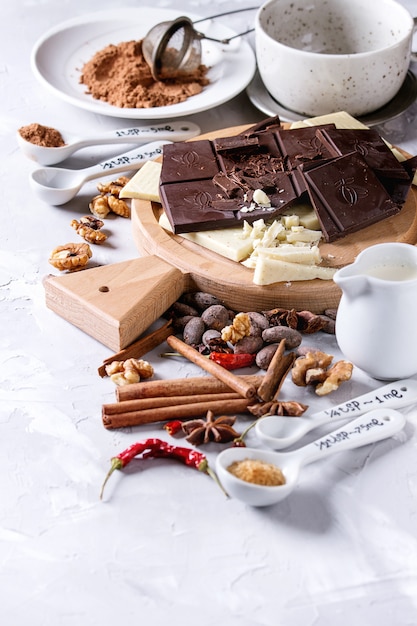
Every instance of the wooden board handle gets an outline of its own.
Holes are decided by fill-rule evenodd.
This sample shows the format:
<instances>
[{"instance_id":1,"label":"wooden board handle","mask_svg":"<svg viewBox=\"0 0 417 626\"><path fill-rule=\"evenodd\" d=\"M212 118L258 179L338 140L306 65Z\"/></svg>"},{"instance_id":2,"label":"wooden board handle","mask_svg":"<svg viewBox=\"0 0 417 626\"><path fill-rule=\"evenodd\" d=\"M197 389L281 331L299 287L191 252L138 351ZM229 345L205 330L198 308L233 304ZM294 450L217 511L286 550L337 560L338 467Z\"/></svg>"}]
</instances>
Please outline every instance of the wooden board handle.
<instances>
[{"instance_id":1,"label":"wooden board handle","mask_svg":"<svg viewBox=\"0 0 417 626\"><path fill-rule=\"evenodd\" d=\"M186 287L187 275L177 268L155 256L147 256L129 261L87 269L77 272L56 276L48 275L43 282L45 290L47 307L68 321L116 352L126 347L134 341L182 295Z\"/></svg>"}]
</instances>

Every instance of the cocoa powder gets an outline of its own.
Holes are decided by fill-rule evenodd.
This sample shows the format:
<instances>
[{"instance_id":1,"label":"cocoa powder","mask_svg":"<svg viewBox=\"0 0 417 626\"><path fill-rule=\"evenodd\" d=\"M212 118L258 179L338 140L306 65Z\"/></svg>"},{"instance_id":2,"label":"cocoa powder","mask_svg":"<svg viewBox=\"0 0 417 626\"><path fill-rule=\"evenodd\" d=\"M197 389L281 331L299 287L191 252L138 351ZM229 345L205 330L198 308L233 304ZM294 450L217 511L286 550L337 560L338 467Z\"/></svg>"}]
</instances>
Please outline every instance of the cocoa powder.
<instances>
[{"instance_id":1,"label":"cocoa powder","mask_svg":"<svg viewBox=\"0 0 417 626\"><path fill-rule=\"evenodd\" d=\"M60 147L66 144L60 132L53 128L36 123L33 123L26 126L21 127L18 132L25 140L33 144L45 147Z\"/></svg>"},{"instance_id":2,"label":"cocoa powder","mask_svg":"<svg viewBox=\"0 0 417 626\"><path fill-rule=\"evenodd\" d=\"M142 52L142 40L137 41L133 40L116 45L111 44L95 54L83 67L81 72L80 83L86 85L87 93L98 99L120 108L146 108L166 106L182 102L191 96L198 94L209 81L206 76L208 68L202 65L190 75L182 75L162 81L155 80Z\"/></svg>"}]
</instances>

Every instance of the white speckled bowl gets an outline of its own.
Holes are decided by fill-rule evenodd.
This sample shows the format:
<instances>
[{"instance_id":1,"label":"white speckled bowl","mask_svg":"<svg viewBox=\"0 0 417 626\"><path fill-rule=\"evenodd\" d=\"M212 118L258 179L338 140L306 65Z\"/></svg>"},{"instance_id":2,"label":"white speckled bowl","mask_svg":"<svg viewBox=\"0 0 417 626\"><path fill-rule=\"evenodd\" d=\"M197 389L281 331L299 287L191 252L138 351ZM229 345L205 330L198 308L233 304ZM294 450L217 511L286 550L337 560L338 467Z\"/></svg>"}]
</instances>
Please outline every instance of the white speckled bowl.
<instances>
[{"instance_id":1,"label":"white speckled bowl","mask_svg":"<svg viewBox=\"0 0 417 626\"><path fill-rule=\"evenodd\" d=\"M408 11L394 0L269 0L260 7L255 20L255 34L257 62L260 75L268 92L286 108L308 116L322 115L343 109L356 117L375 111L385 105L396 95L405 79L410 61L412 39L415 28L413 19Z\"/></svg>"}]
</instances>

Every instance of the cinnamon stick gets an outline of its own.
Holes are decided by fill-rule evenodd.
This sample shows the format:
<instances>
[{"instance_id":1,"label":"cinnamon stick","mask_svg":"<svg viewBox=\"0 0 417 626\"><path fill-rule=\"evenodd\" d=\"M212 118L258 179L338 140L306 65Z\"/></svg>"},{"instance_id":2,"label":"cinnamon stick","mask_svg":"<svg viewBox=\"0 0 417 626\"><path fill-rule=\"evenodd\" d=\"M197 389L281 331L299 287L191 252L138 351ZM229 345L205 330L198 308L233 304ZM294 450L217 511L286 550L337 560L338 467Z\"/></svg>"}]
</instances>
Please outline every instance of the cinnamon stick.
<instances>
[{"instance_id":1,"label":"cinnamon stick","mask_svg":"<svg viewBox=\"0 0 417 626\"><path fill-rule=\"evenodd\" d=\"M116 360L123 361L132 358L138 359L162 343L172 332L172 321L170 320L156 330L141 338L131 344L124 349L104 360L102 364L98 369L98 372L101 377L106 377L106 366Z\"/></svg>"},{"instance_id":2,"label":"cinnamon stick","mask_svg":"<svg viewBox=\"0 0 417 626\"><path fill-rule=\"evenodd\" d=\"M193 377L161 380L156 379L150 380L145 380L138 383L116 387L115 393L118 401L123 401L144 398L148 398L164 396L174 396L200 394L212 394L230 392L231 388L225 383L212 376ZM256 388L259 386L263 378L263 374L255 374L253 375L242 375L240 378Z\"/></svg>"},{"instance_id":3,"label":"cinnamon stick","mask_svg":"<svg viewBox=\"0 0 417 626\"><path fill-rule=\"evenodd\" d=\"M293 365L296 358L296 355L293 351L282 357L279 367L278 378L278 383L274 391L273 398L271 399L275 400L278 398L281 388L285 380Z\"/></svg>"},{"instance_id":4,"label":"cinnamon stick","mask_svg":"<svg viewBox=\"0 0 417 626\"><path fill-rule=\"evenodd\" d=\"M229 393L189 395L171 396L165 396L135 399L112 403L104 404L102 408L103 412L107 415L115 415L132 411L138 411L148 409L154 409L162 407L191 404L220 401L226 402L229 400L241 399L238 393L231 392Z\"/></svg>"},{"instance_id":5,"label":"cinnamon stick","mask_svg":"<svg viewBox=\"0 0 417 626\"><path fill-rule=\"evenodd\" d=\"M244 398L238 399L225 401L210 401L183 405L179 405L134 411L109 415L103 411L102 416L103 425L108 429L112 429L123 428L174 419L182 419L204 417L209 410L216 414L231 415L246 412L251 400Z\"/></svg>"},{"instance_id":6,"label":"cinnamon stick","mask_svg":"<svg viewBox=\"0 0 417 626\"><path fill-rule=\"evenodd\" d=\"M277 397L283 383L295 358L295 353L292 352L287 355L284 355L285 349L285 339L281 340L275 353L274 354L261 383L257 391L258 397L265 402L268 402Z\"/></svg>"},{"instance_id":7,"label":"cinnamon stick","mask_svg":"<svg viewBox=\"0 0 417 626\"><path fill-rule=\"evenodd\" d=\"M207 372L226 384L244 398L253 398L256 394L256 389L254 385L246 382L242 377L238 376L202 355L194 348L173 335L169 335L166 340L169 346L195 364L198 365Z\"/></svg>"}]
</instances>

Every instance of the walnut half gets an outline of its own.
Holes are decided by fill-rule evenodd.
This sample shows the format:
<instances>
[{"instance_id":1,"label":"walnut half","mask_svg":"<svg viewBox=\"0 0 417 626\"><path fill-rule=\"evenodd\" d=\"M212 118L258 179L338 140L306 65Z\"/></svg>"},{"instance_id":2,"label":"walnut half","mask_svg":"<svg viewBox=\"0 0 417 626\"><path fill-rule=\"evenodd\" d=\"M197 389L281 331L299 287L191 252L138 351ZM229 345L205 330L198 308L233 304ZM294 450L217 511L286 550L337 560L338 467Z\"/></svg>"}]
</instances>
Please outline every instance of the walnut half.
<instances>
[{"instance_id":1,"label":"walnut half","mask_svg":"<svg viewBox=\"0 0 417 626\"><path fill-rule=\"evenodd\" d=\"M352 363L342 360L335 363L330 367L333 356L320 351L308 351L305 356L301 356L296 359L292 371L292 379L295 385L301 386L314 385L316 394L320 396L326 395L337 389L343 381L347 381L351 378L353 367Z\"/></svg>"},{"instance_id":2,"label":"walnut half","mask_svg":"<svg viewBox=\"0 0 417 626\"><path fill-rule=\"evenodd\" d=\"M231 325L225 326L221 332L221 337L222 341L229 342L233 344L237 343L241 339L246 336L250 335L251 325L251 321L247 313L237 313L234 318Z\"/></svg>"},{"instance_id":3,"label":"walnut half","mask_svg":"<svg viewBox=\"0 0 417 626\"><path fill-rule=\"evenodd\" d=\"M67 244L59 246L53 249L49 258L49 263L61 271L67 270L70 271L74 271L79 270L86 266L92 255L91 247L86 243L67 243Z\"/></svg>"},{"instance_id":4,"label":"walnut half","mask_svg":"<svg viewBox=\"0 0 417 626\"><path fill-rule=\"evenodd\" d=\"M89 243L94 244L100 244L105 242L107 238L106 234L100 231L100 229L103 225L103 222L97 218L92 216L81 217L80 221L74 219L71 221L71 225L79 235Z\"/></svg>"},{"instance_id":5,"label":"walnut half","mask_svg":"<svg viewBox=\"0 0 417 626\"><path fill-rule=\"evenodd\" d=\"M151 364L144 360L140 360L133 358L131 358L124 361L113 361L107 365L105 369L106 373L116 385L120 386L129 384L138 383L142 379L150 378L154 375L154 370Z\"/></svg>"}]
</instances>

